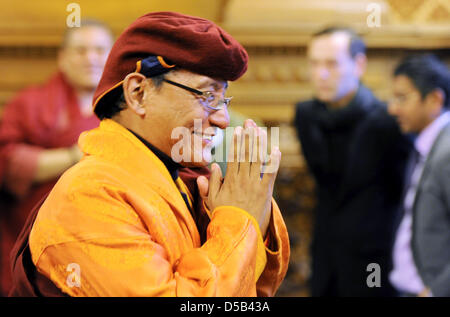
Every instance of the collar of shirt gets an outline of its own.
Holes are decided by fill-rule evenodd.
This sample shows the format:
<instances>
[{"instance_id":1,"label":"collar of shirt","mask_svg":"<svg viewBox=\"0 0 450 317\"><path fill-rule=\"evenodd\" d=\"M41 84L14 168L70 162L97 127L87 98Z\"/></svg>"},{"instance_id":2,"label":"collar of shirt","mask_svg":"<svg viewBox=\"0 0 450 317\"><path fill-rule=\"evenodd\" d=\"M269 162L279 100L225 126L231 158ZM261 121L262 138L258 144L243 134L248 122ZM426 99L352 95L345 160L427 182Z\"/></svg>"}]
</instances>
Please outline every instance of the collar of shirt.
<instances>
[{"instance_id":1,"label":"collar of shirt","mask_svg":"<svg viewBox=\"0 0 450 317\"><path fill-rule=\"evenodd\" d=\"M153 145L144 139L136 133L129 129L128 130L132 133L145 145L161 160L168 170L173 180L176 180L178 177L178 169L182 168L182 165L173 161L171 157L161 151Z\"/></svg>"},{"instance_id":2,"label":"collar of shirt","mask_svg":"<svg viewBox=\"0 0 450 317\"><path fill-rule=\"evenodd\" d=\"M366 87L360 83L357 90L354 95L346 106L336 109L332 109L325 103L315 98L314 101L314 120L323 128L328 131L347 130L352 129L356 123L360 122L365 115L374 108L375 99L371 91Z\"/></svg>"},{"instance_id":3,"label":"collar of shirt","mask_svg":"<svg viewBox=\"0 0 450 317\"><path fill-rule=\"evenodd\" d=\"M421 132L418 136L415 141L415 148L421 156L422 158L426 158L431 149L434 142L441 130L446 124L450 122L450 111L446 111L437 118Z\"/></svg>"}]
</instances>

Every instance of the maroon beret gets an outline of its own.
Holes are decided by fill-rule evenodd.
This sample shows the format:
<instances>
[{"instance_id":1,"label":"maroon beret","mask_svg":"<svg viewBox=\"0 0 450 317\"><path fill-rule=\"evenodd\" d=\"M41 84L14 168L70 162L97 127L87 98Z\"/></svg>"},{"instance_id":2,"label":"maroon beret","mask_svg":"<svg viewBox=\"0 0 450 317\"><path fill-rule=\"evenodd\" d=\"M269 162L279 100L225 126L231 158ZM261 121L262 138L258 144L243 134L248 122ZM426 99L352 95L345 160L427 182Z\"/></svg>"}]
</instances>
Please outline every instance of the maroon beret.
<instances>
[{"instance_id":1,"label":"maroon beret","mask_svg":"<svg viewBox=\"0 0 450 317\"><path fill-rule=\"evenodd\" d=\"M232 81L237 79L243 75L247 69L248 57L247 52L237 41L221 28L212 22L202 18L185 15L173 12L152 12L137 19L119 36L111 50L102 75L94 96L94 108L102 102L102 98L110 92L121 85L126 75L135 71L139 71L149 77L160 74L175 66L202 75L223 80Z\"/></svg>"}]
</instances>

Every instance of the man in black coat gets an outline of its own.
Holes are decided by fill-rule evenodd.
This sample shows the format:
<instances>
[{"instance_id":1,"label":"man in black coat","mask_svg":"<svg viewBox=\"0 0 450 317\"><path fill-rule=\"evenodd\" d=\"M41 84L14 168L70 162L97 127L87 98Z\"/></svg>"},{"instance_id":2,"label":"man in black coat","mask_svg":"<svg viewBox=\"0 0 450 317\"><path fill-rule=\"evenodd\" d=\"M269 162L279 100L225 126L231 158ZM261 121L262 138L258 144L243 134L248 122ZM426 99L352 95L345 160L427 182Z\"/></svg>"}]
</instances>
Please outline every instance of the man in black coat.
<instances>
[{"instance_id":1,"label":"man in black coat","mask_svg":"<svg viewBox=\"0 0 450 317\"><path fill-rule=\"evenodd\" d=\"M317 203L315 214L313 240L311 248L312 261L311 296L394 296L395 292L387 279L392 266L391 252L395 219L400 207L403 183L405 162L411 145L401 134L396 122L387 113L386 105L377 99L359 80L366 67L365 44L352 30L343 28L328 28L314 35L308 49L311 80L315 95L313 100L297 103L295 122L303 153L310 171L316 181Z\"/></svg>"}]
</instances>

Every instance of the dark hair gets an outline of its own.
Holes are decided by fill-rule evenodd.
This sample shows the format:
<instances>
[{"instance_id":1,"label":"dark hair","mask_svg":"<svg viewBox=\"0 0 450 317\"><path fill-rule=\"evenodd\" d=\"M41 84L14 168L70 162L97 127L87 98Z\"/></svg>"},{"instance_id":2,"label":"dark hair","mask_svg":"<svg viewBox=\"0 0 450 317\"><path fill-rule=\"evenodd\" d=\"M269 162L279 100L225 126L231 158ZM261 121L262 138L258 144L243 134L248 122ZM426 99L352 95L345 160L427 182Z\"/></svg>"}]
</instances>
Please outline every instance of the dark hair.
<instances>
[{"instance_id":1,"label":"dark hair","mask_svg":"<svg viewBox=\"0 0 450 317\"><path fill-rule=\"evenodd\" d=\"M105 30L110 35L113 40L114 38L114 34L112 30L108 25L101 21L96 19L90 18L85 18L80 20L80 26L78 27L68 27L66 28L62 38L61 46L62 48L66 47L69 41L70 36L72 33L85 27L96 27Z\"/></svg>"},{"instance_id":2,"label":"dark hair","mask_svg":"<svg viewBox=\"0 0 450 317\"><path fill-rule=\"evenodd\" d=\"M394 76L404 75L410 79L413 84L421 94L423 100L428 94L436 89L442 89L445 95L444 98L443 106L448 108L450 103L450 72L447 66L435 56L431 54L424 55L415 55L407 57L401 61L394 71Z\"/></svg>"},{"instance_id":3,"label":"dark hair","mask_svg":"<svg viewBox=\"0 0 450 317\"><path fill-rule=\"evenodd\" d=\"M102 97L101 101L95 108L94 112L99 119L102 120L106 118L112 118L122 110L126 109L126 103L123 92L123 86L121 85L109 92L104 96ZM157 89L161 86L167 72L150 78Z\"/></svg>"},{"instance_id":4,"label":"dark hair","mask_svg":"<svg viewBox=\"0 0 450 317\"><path fill-rule=\"evenodd\" d=\"M359 54L366 54L366 46L362 38L352 29L348 27L338 26L330 26L315 33L311 36L314 38L325 35L328 35L336 33L345 33L350 36L349 52L352 58L355 58Z\"/></svg>"}]
</instances>

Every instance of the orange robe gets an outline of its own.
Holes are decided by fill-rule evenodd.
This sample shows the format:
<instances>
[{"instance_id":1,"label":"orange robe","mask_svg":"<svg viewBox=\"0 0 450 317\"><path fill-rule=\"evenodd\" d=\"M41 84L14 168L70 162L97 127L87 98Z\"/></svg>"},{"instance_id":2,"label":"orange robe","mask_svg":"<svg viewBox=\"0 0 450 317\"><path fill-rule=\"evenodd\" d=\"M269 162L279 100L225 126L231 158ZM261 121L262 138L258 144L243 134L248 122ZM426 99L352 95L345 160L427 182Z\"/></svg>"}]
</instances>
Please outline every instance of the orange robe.
<instances>
[{"instance_id":1,"label":"orange robe","mask_svg":"<svg viewBox=\"0 0 450 317\"><path fill-rule=\"evenodd\" d=\"M264 242L255 218L239 207L221 206L208 213L210 220L207 229L207 240L202 245L198 228L177 187L163 163L141 142L129 131L112 120L103 120L98 128L84 133L80 136L79 144L85 155L82 161L67 171L60 179L39 211L30 234L29 242L32 259L38 270L64 292L73 296L273 296L285 276L289 259L289 244L287 230L277 205L273 200L271 222L266 241Z\"/></svg>"}]
</instances>

